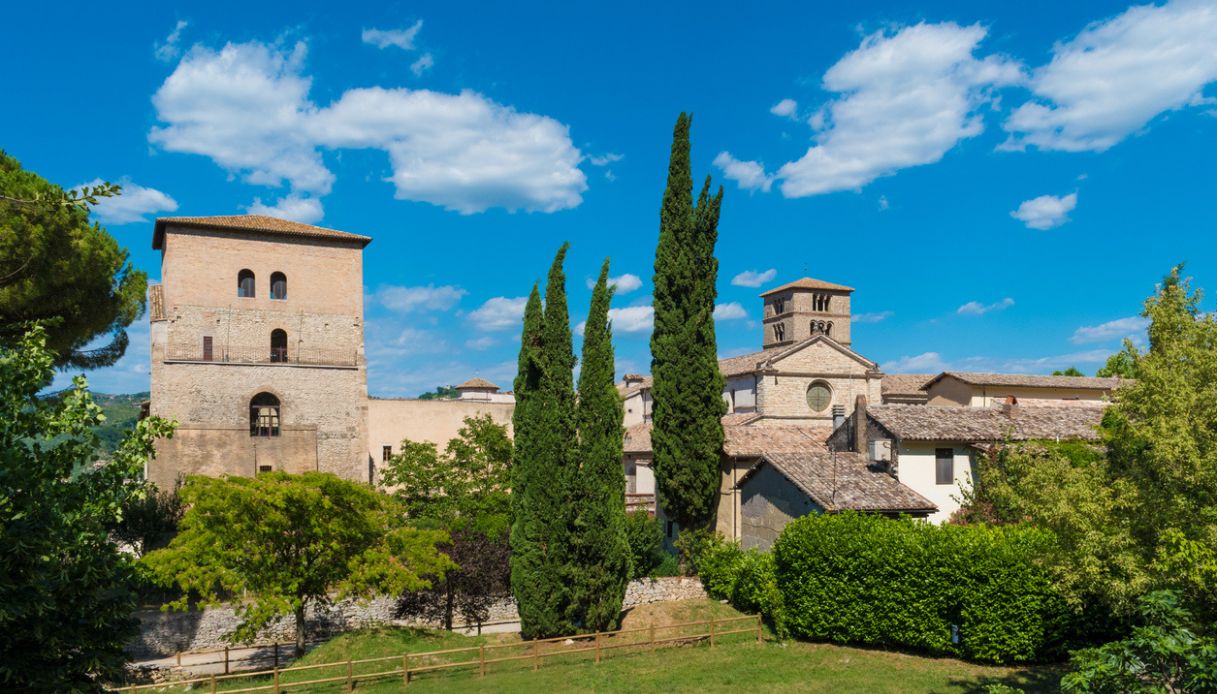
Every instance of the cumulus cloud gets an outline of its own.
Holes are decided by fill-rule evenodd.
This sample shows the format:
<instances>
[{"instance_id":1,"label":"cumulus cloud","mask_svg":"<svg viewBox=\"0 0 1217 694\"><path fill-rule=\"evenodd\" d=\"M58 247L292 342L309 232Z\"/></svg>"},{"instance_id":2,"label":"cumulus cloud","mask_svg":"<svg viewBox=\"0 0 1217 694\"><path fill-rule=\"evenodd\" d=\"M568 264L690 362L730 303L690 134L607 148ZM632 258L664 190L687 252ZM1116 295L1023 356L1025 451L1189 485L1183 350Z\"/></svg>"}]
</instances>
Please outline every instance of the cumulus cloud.
<instances>
[{"instance_id":1,"label":"cumulus cloud","mask_svg":"<svg viewBox=\"0 0 1217 694\"><path fill-rule=\"evenodd\" d=\"M155 44L154 49L154 53L156 58L167 63L180 55L180 41L183 30L188 26L188 22L184 20L178 20L174 28L166 38L164 42Z\"/></svg>"},{"instance_id":2,"label":"cumulus cloud","mask_svg":"<svg viewBox=\"0 0 1217 694\"><path fill-rule=\"evenodd\" d=\"M119 225L147 221L147 216L178 210L178 203L166 193L155 189L138 185L124 179L119 182L123 192L118 196L98 199L98 203L91 207L91 214L104 224ZM100 178L79 185L77 189L97 186L103 183Z\"/></svg>"},{"instance_id":3,"label":"cumulus cloud","mask_svg":"<svg viewBox=\"0 0 1217 694\"><path fill-rule=\"evenodd\" d=\"M583 156L570 139L567 126L547 116L519 112L470 90L454 94L425 90L370 88L349 89L328 105L320 106L310 101L311 78L303 72L307 49L303 41L289 47L254 42L226 45L218 51L198 45L188 52L152 98L161 124L150 130L149 141L167 151L200 154L253 185L290 186L292 193L327 194L335 178L322 159L320 149L380 149L389 155L396 198L430 203L467 215L495 207L516 210L553 212L578 206L588 185L579 165Z\"/></svg>"},{"instance_id":4,"label":"cumulus cloud","mask_svg":"<svg viewBox=\"0 0 1217 694\"><path fill-rule=\"evenodd\" d=\"M1045 373L1054 370L1063 369L1080 364L1088 364L1105 363L1110 355L1110 350L1097 349L1092 350L1035 358L1016 358L1000 360L996 360L993 370L1012 373Z\"/></svg>"},{"instance_id":5,"label":"cumulus cloud","mask_svg":"<svg viewBox=\"0 0 1217 694\"><path fill-rule=\"evenodd\" d=\"M1022 202L1018 208L1010 213L1012 217L1021 221L1030 229L1047 230L1063 224L1069 220L1068 215L1077 205L1077 192L1062 196L1044 195Z\"/></svg>"},{"instance_id":6,"label":"cumulus cloud","mask_svg":"<svg viewBox=\"0 0 1217 694\"><path fill-rule=\"evenodd\" d=\"M770 108L770 113L779 117L796 118L797 104L795 100L789 98L785 98L780 101Z\"/></svg>"},{"instance_id":7,"label":"cumulus cloud","mask_svg":"<svg viewBox=\"0 0 1217 694\"><path fill-rule=\"evenodd\" d=\"M494 346L497 344L497 340L490 336L483 336L478 338L466 340L465 343L466 348L478 351L484 350Z\"/></svg>"},{"instance_id":8,"label":"cumulus cloud","mask_svg":"<svg viewBox=\"0 0 1217 694\"><path fill-rule=\"evenodd\" d=\"M882 311L878 312L874 312L854 314L852 317L853 322L858 323L877 323L887 319L894 315L894 311Z\"/></svg>"},{"instance_id":9,"label":"cumulus cloud","mask_svg":"<svg viewBox=\"0 0 1217 694\"><path fill-rule=\"evenodd\" d=\"M264 203L260 197L255 197L254 202L246 208L248 213L278 217L304 223L316 223L324 217L324 209L319 199L292 193L279 199L271 204Z\"/></svg>"},{"instance_id":10,"label":"cumulus cloud","mask_svg":"<svg viewBox=\"0 0 1217 694\"><path fill-rule=\"evenodd\" d=\"M597 167L603 167L623 159L624 155L610 152L603 155L589 155L587 159L590 164Z\"/></svg>"},{"instance_id":11,"label":"cumulus cloud","mask_svg":"<svg viewBox=\"0 0 1217 694\"><path fill-rule=\"evenodd\" d=\"M1082 326L1076 329L1071 338L1072 343L1079 344L1101 342L1129 337L1130 338L1142 335L1149 325L1149 319L1139 316L1131 316L1110 321L1094 326Z\"/></svg>"},{"instance_id":12,"label":"cumulus cloud","mask_svg":"<svg viewBox=\"0 0 1217 694\"><path fill-rule=\"evenodd\" d=\"M760 272L749 270L740 273L733 277L731 281L731 285L757 288L773 280L776 276L776 269L772 268Z\"/></svg>"},{"instance_id":13,"label":"cumulus cloud","mask_svg":"<svg viewBox=\"0 0 1217 694\"><path fill-rule=\"evenodd\" d=\"M935 373L948 370L949 366L942 358L939 353L933 351L910 356L905 356L883 363L881 367L884 372L893 373Z\"/></svg>"},{"instance_id":14,"label":"cumulus cloud","mask_svg":"<svg viewBox=\"0 0 1217 694\"><path fill-rule=\"evenodd\" d=\"M520 326L527 301L527 297L493 297L468 314L468 319L476 328L486 331L498 331Z\"/></svg>"},{"instance_id":15,"label":"cumulus cloud","mask_svg":"<svg viewBox=\"0 0 1217 694\"><path fill-rule=\"evenodd\" d=\"M421 19L408 28L386 30L371 28L363 28L361 37L363 42L373 45L378 48L383 49L393 46L410 52L415 49L414 42L424 23Z\"/></svg>"},{"instance_id":16,"label":"cumulus cloud","mask_svg":"<svg viewBox=\"0 0 1217 694\"><path fill-rule=\"evenodd\" d=\"M639 289L642 285L642 281L639 276L629 273L624 273L617 277L608 277L608 285L615 287L616 294L625 294ZM586 284L589 289L595 288L596 280L588 277Z\"/></svg>"},{"instance_id":17,"label":"cumulus cloud","mask_svg":"<svg viewBox=\"0 0 1217 694\"><path fill-rule=\"evenodd\" d=\"M1000 301L990 304L983 304L977 301L970 301L960 306L956 312L959 315L966 315L977 316L984 315L991 312L1003 310L1015 304L1014 299L1007 297Z\"/></svg>"},{"instance_id":18,"label":"cumulus cloud","mask_svg":"<svg viewBox=\"0 0 1217 694\"><path fill-rule=\"evenodd\" d=\"M464 288L450 285L437 286L430 284L423 286L385 286L379 288L369 296L370 303L376 303L395 312L403 313L446 310L453 308L467 292Z\"/></svg>"},{"instance_id":19,"label":"cumulus cloud","mask_svg":"<svg viewBox=\"0 0 1217 694\"><path fill-rule=\"evenodd\" d=\"M824 74L823 89L840 95L817 112L808 122L816 132L814 143L801 158L781 166L772 178L781 181L780 190L788 199L861 188L872 181L905 168L937 162L961 140L976 136L984 130L980 110L992 101L992 88L1016 84L1024 79L1020 63L998 55L978 57L974 54L988 31L980 25L961 26L951 22L938 24L922 23L891 32L884 30L865 37L857 49L847 54Z\"/></svg>"},{"instance_id":20,"label":"cumulus cloud","mask_svg":"<svg viewBox=\"0 0 1217 694\"><path fill-rule=\"evenodd\" d=\"M633 333L649 331L653 328L653 307L648 305L609 309L609 319L614 333Z\"/></svg>"},{"instance_id":21,"label":"cumulus cloud","mask_svg":"<svg viewBox=\"0 0 1217 694\"><path fill-rule=\"evenodd\" d=\"M411 64L410 68L415 77L420 77L428 70L434 66L434 58L431 52L426 52Z\"/></svg>"},{"instance_id":22,"label":"cumulus cloud","mask_svg":"<svg viewBox=\"0 0 1217 694\"><path fill-rule=\"evenodd\" d=\"M717 304L713 312L713 319L721 321L747 319L747 312L740 303L735 302Z\"/></svg>"},{"instance_id":23,"label":"cumulus cloud","mask_svg":"<svg viewBox=\"0 0 1217 694\"><path fill-rule=\"evenodd\" d=\"M742 190L760 190L766 193L770 190L774 179L773 175L766 173L762 163L754 161L741 161L734 158L730 153L723 151L718 154L712 164L722 170L724 178L735 181Z\"/></svg>"},{"instance_id":24,"label":"cumulus cloud","mask_svg":"<svg viewBox=\"0 0 1217 694\"><path fill-rule=\"evenodd\" d=\"M1049 150L1076 151L1103 151L1146 127L1156 115L1214 101L1203 96L1203 88L1217 79L1217 6L1206 0L1179 0L1161 5L1138 5L1111 19L1091 24L1074 38L1055 46L1051 62L1035 71L1029 84L1036 98L1016 108L1003 126L1012 136L1006 147L1016 149L1028 144Z\"/></svg>"}]
</instances>

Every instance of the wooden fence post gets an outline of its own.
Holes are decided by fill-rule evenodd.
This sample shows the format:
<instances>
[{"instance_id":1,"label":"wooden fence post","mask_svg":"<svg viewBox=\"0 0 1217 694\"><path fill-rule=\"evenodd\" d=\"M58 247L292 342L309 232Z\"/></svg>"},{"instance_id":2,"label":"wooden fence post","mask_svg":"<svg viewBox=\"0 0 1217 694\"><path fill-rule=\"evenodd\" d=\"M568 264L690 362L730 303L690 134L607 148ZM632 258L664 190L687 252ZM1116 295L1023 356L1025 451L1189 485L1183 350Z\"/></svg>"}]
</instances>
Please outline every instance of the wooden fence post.
<instances>
[{"instance_id":1,"label":"wooden fence post","mask_svg":"<svg viewBox=\"0 0 1217 694\"><path fill-rule=\"evenodd\" d=\"M709 643L711 648L714 648L715 644L715 619L711 617L709 628Z\"/></svg>"},{"instance_id":2,"label":"wooden fence post","mask_svg":"<svg viewBox=\"0 0 1217 694\"><path fill-rule=\"evenodd\" d=\"M533 671L538 671L540 662L539 655L539 642L534 641L533 646Z\"/></svg>"},{"instance_id":3,"label":"wooden fence post","mask_svg":"<svg viewBox=\"0 0 1217 694\"><path fill-rule=\"evenodd\" d=\"M225 645L224 652L224 673L225 675L229 674L230 670L229 657L229 647Z\"/></svg>"},{"instance_id":4,"label":"wooden fence post","mask_svg":"<svg viewBox=\"0 0 1217 694\"><path fill-rule=\"evenodd\" d=\"M349 692L353 691L354 686L353 679L353 670L352 661L348 656L347 663L347 677L346 681L347 687L347 691Z\"/></svg>"},{"instance_id":5,"label":"wooden fence post","mask_svg":"<svg viewBox=\"0 0 1217 694\"><path fill-rule=\"evenodd\" d=\"M757 630L756 634L758 643L762 643L762 618L759 613L756 618L757 624Z\"/></svg>"},{"instance_id":6,"label":"wooden fence post","mask_svg":"<svg viewBox=\"0 0 1217 694\"><path fill-rule=\"evenodd\" d=\"M485 651L485 645L480 643L479 648L479 667L480 677L484 678L486 674Z\"/></svg>"},{"instance_id":7,"label":"wooden fence post","mask_svg":"<svg viewBox=\"0 0 1217 694\"><path fill-rule=\"evenodd\" d=\"M273 658L274 668L279 668L279 645L277 641L273 645Z\"/></svg>"},{"instance_id":8,"label":"wooden fence post","mask_svg":"<svg viewBox=\"0 0 1217 694\"><path fill-rule=\"evenodd\" d=\"M408 653L403 653L402 658L403 682L403 686L408 686L409 682L409 662Z\"/></svg>"},{"instance_id":9,"label":"wooden fence post","mask_svg":"<svg viewBox=\"0 0 1217 694\"><path fill-rule=\"evenodd\" d=\"M601 636L600 632L597 632L594 637L595 651L595 663L598 664L601 662L601 649L600 644L601 640Z\"/></svg>"},{"instance_id":10,"label":"wooden fence post","mask_svg":"<svg viewBox=\"0 0 1217 694\"><path fill-rule=\"evenodd\" d=\"M216 675L211 673L210 680L210 690L211 694L216 694L217 688Z\"/></svg>"},{"instance_id":11,"label":"wooden fence post","mask_svg":"<svg viewBox=\"0 0 1217 694\"><path fill-rule=\"evenodd\" d=\"M180 650L176 652L176 663L177 667L181 668L181 652Z\"/></svg>"},{"instance_id":12,"label":"wooden fence post","mask_svg":"<svg viewBox=\"0 0 1217 694\"><path fill-rule=\"evenodd\" d=\"M273 690L274 694L280 694L280 675L279 671L276 666L273 673Z\"/></svg>"}]
</instances>

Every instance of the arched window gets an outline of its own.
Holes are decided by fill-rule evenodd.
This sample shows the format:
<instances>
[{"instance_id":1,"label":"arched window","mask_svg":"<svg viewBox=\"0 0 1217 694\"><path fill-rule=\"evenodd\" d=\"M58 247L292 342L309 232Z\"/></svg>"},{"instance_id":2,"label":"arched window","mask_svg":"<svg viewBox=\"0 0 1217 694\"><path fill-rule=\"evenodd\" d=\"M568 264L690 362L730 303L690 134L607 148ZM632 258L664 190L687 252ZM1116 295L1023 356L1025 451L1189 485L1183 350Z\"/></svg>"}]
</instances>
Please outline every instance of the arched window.
<instances>
[{"instance_id":1,"label":"arched window","mask_svg":"<svg viewBox=\"0 0 1217 694\"><path fill-rule=\"evenodd\" d=\"M271 274L270 282L271 280L270 298L273 300L285 300L287 295L287 286L285 273L280 272L275 272Z\"/></svg>"},{"instance_id":2,"label":"arched window","mask_svg":"<svg viewBox=\"0 0 1217 694\"><path fill-rule=\"evenodd\" d=\"M263 392L254 396L250 402L250 435L260 437L272 437L279 436L280 428L280 401L274 394Z\"/></svg>"},{"instance_id":3,"label":"arched window","mask_svg":"<svg viewBox=\"0 0 1217 694\"><path fill-rule=\"evenodd\" d=\"M271 332L271 345L270 362L288 362L287 333L281 329L276 329Z\"/></svg>"},{"instance_id":4,"label":"arched window","mask_svg":"<svg viewBox=\"0 0 1217 694\"><path fill-rule=\"evenodd\" d=\"M827 321L825 329L825 336L831 336L833 325L833 321Z\"/></svg>"},{"instance_id":5,"label":"arched window","mask_svg":"<svg viewBox=\"0 0 1217 694\"><path fill-rule=\"evenodd\" d=\"M238 297L243 298L251 298L255 297L255 275L251 270L243 269L238 274Z\"/></svg>"}]
</instances>

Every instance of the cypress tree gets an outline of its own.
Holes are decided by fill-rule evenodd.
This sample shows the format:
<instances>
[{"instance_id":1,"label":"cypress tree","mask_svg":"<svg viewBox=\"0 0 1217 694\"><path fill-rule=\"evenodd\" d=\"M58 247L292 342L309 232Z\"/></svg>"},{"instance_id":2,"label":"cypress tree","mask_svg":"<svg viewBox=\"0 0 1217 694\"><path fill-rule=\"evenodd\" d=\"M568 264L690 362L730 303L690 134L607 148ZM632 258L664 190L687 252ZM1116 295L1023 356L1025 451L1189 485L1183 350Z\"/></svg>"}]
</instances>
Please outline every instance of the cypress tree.
<instances>
[{"instance_id":1,"label":"cypress tree","mask_svg":"<svg viewBox=\"0 0 1217 694\"><path fill-rule=\"evenodd\" d=\"M614 383L615 362L608 314L612 291L608 286L609 263L606 259L594 289L584 334L576 413L578 432L578 472L574 477L574 516L570 549L572 570L571 595L572 620L582 631L604 631L616 628L624 599L630 568L630 551L625 532L625 481L622 471L623 441L623 413L621 400Z\"/></svg>"},{"instance_id":2,"label":"cypress tree","mask_svg":"<svg viewBox=\"0 0 1217 694\"><path fill-rule=\"evenodd\" d=\"M710 197L711 177L707 176L697 204L693 204L689 135L691 116L681 113L675 126L654 269L654 328L651 339L654 410L652 440L657 489L664 513L685 529L707 528L713 522L720 481L720 458L723 441L721 419L726 407L722 399L723 379L718 368L713 313L716 296L717 262L714 253L723 188Z\"/></svg>"}]
</instances>

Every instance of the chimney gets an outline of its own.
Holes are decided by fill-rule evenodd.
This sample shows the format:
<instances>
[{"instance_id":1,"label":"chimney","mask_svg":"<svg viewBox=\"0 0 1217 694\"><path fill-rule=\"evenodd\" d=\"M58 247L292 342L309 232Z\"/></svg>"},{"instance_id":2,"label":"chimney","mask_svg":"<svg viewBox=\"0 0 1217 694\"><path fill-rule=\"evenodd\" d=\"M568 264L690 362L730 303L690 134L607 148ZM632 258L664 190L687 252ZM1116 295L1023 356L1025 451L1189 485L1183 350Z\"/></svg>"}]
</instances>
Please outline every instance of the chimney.
<instances>
[{"instance_id":1,"label":"chimney","mask_svg":"<svg viewBox=\"0 0 1217 694\"><path fill-rule=\"evenodd\" d=\"M644 381L644 377L640 374L632 373L623 374L623 382L624 386L628 387L642 383Z\"/></svg>"},{"instance_id":2,"label":"chimney","mask_svg":"<svg viewBox=\"0 0 1217 694\"><path fill-rule=\"evenodd\" d=\"M868 424L867 413L867 401L864 395L860 394L856 396L852 435L853 447L853 451L857 453L866 453L868 444L867 437Z\"/></svg>"},{"instance_id":3,"label":"chimney","mask_svg":"<svg viewBox=\"0 0 1217 694\"><path fill-rule=\"evenodd\" d=\"M1012 395L1007 395L1001 405L1001 409L1003 413L1009 415L1018 405L1018 401L1016 397Z\"/></svg>"},{"instance_id":4,"label":"chimney","mask_svg":"<svg viewBox=\"0 0 1217 694\"><path fill-rule=\"evenodd\" d=\"M845 414L845 410L843 405L834 405L832 409L833 423L833 431L837 430L844 424L846 419Z\"/></svg>"}]
</instances>

